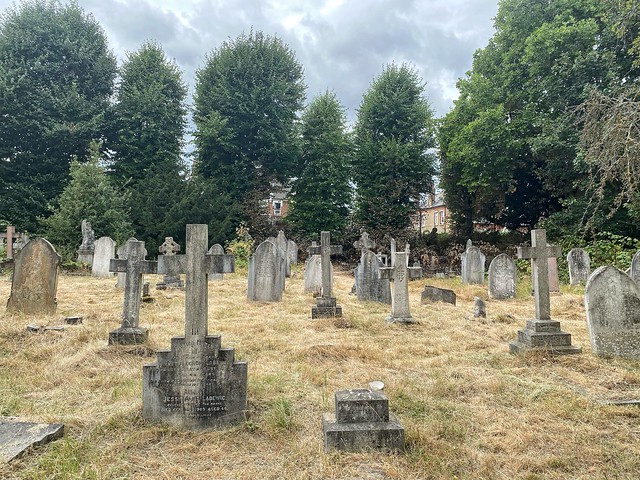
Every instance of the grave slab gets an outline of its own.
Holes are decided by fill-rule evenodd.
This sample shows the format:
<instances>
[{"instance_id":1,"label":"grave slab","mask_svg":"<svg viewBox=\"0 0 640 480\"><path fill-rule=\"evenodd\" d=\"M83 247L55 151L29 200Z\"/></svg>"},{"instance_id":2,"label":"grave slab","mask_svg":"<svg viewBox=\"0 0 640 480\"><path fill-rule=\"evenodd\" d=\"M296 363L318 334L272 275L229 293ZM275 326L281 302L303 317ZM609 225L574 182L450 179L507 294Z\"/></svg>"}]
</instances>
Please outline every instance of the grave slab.
<instances>
[{"instance_id":1,"label":"grave slab","mask_svg":"<svg viewBox=\"0 0 640 480\"><path fill-rule=\"evenodd\" d=\"M59 423L48 424L16 421L9 419L0 419L0 461L7 463L25 453L30 447L42 445L63 437L64 432L64 425Z\"/></svg>"}]
</instances>

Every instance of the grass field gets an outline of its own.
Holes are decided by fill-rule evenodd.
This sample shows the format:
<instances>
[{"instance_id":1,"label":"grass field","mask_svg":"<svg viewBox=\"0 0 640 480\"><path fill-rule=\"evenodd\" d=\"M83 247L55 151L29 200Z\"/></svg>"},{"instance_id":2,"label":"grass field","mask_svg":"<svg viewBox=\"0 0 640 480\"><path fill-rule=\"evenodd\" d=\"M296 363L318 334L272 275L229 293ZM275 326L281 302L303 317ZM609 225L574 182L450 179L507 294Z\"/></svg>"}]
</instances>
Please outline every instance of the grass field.
<instances>
[{"instance_id":1,"label":"grass field","mask_svg":"<svg viewBox=\"0 0 640 480\"><path fill-rule=\"evenodd\" d=\"M310 320L313 297L303 291L302 272L295 269L281 303L253 303L246 301L246 275L235 273L209 285L209 334L222 334L222 346L235 347L236 357L249 363L247 422L223 431L189 432L149 423L142 418L142 365L155 361L154 351L168 348L171 337L183 334L184 292L151 290L156 301L141 309L141 324L150 328L150 343L141 349L107 346L108 332L119 326L123 292L114 287L115 281L65 275L59 279L57 315L49 317L8 316L0 305L0 413L33 421L62 422L66 427L65 437L0 468L0 478L37 479L449 479L636 479L640 477L640 407L607 405L609 400L640 399L640 362L594 357L589 346L581 288L563 287L563 293L551 297L552 315L573 337L573 343L582 346L584 354L557 358L541 354L509 355L508 342L533 314L533 301L527 281L519 283L518 298L505 301L488 300L486 287L462 285L458 280L419 280L410 283L411 309L417 325L384 324L390 306L359 302L349 293L354 279L345 272L336 272L334 291L346 315L340 319ZM391 408L405 427L406 450L399 453L324 453L321 424L322 413L332 411L335 390L366 387L371 380L383 380ZM426 283L456 290L459 305L420 304L420 292ZM26 324L56 325L70 315L82 315L85 323L60 331L27 333ZM472 319L474 295L487 300L487 320ZM11 286L6 274L0 277L0 304L6 304ZM147 276L153 285L161 277Z\"/></svg>"}]
</instances>

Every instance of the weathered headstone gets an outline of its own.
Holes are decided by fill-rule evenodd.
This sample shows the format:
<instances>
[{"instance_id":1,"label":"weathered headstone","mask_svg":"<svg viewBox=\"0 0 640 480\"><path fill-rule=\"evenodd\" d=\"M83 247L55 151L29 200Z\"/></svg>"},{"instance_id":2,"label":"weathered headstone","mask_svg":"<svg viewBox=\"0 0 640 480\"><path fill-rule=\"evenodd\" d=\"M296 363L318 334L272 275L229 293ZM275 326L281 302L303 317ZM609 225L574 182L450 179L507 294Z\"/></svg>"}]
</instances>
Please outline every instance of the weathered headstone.
<instances>
[{"instance_id":1,"label":"weathered headstone","mask_svg":"<svg viewBox=\"0 0 640 480\"><path fill-rule=\"evenodd\" d=\"M114 274L109 271L110 261L111 259L115 258L116 242L109 237L102 237L95 241L94 249L94 253L92 265L92 276L102 278L111 278Z\"/></svg>"},{"instance_id":2,"label":"weathered headstone","mask_svg":"<svg viewBox=\"0 0 640 480\"><path fill-rule=\"evenodd\" d=\"M158 272L170 275L186 274L185 313L185 335L171 340L171 350L158 352L157 363L143 367L143 415L147 420L164 422L179 427L191 429L217 428L243 421L245 417L247 385L247 362L235 362L233 349L221 347L220 336L208 336L208 275L212 273L230 273L234 271L234 257L230 255L207 255L208 231L207 225L186 225L186 255L161 255L158 259Z\"/></svg>"},{"instance_id":3,"label":"weathered headstone","mask_svg":"<svg viewBox=\"0 0 640 480\"><path fill-rule=\"evenodd\" d=\"M54 314L57 306L56 297L59 268L61 258L50 243L46 239L38 238L30 242L19 252L15 254L11 293L7 305L7 313L44 314Z\"/></svg>"},{"instance_id":4,"label":"weathered headstone","mask_svg":"<svg viewBox=\"0 0 640 480\"><path fill-rule=\"evenodd\" d=\"M121 327L109 333L109 345L116 344L128 345L141 344L147 340L148 330L139 326L139 316L143 278L144 273L157 273L157 262L145 260L146 252L143 242L131 239L127 241L128 246L125 258L110 260L110 271L123 273L125 277L125 287Z\"/></svg>"},{"instance_id":5,"label":"weathered headstone","mask_svg":"<svg viewBox=\"0 0 640 480\"><path fill-rule=\"evenodd\" d=\"M208 254L213 255L224 255L225 253L224 248L219 244L215 244L208 250ZM223 280L225 274L221 273L214 273L209 275L209 280L217 280L215 281Z\"/></svg>"},{"instance_id":6,"label":"weathered headstone","mask_svg":"<svg viewBox=\"0 0 640 480\"><path fill-rule=\"evenodd\" d=\"M298 247L295 241L291 240L287 240L287 254L289 261L290 265L294 265L298 263Z\"/></svg>"},{"instance_id":7,"label":"weathered headstone","mask_svg":"<svg viewBox=\"0 0 640 480\"><path fill-rule=\"evenodd\" d=\"M510 353L516 353L534 349L546 351L553 354L574 354L581 353L581 347L571 345L571 334L560 331L560 322L551 320L549 287L548 258L561 256L561 248L557 246L548 246L546 242L546 231L542 229L533 229L531 233L531 247L518 247L518 258L532 259L532 281L534 290L535 308L535 318L527 321L525 330L518 330L518 338L510 343Z\"/></svg>"},{"instance_id":8,"label":"weathered headstone","mask_svg":"<svg viewBox=\"0 0 640 480\"><path fill-rule=\"evenodd\" d=\"M25 451L31 447L42 445L60 438L64 435L64 425L59 423L49 424L26 422L10 419L0 422L0 462L7 463L16 458L20 457Z\"/></svg>"},{"instance_id":9,"label":"weathered headstone","mask_svg":"<svg viewBox=\"0 0 640 480\"><path fill-rule=\"evenodd\" d=\"M358 300L365 301L374 301L387 304L391 304L392 301L391 296L390 282L388 278L380 278L380 269L382 267L378 258L372 251L366 250L361 257L361 260L356 270L356 292Z\"/></svg>"},{"instance_id":10,"label":"weathered headstone","mask_svg":"<svg viewBox=\"0 0 640 480\"><path fill-rule=\"evenodd\" d=\"M184 284L179 274L175 275L164 275L162 282L156 284L156 289L160 290L164 290L168 288L176 288L180 289L184 288ZM172 256L177 254L181 249L180 245L175 242L172 237L165 237L163 244L159 248L160 253L165 256Z\"/></svg>"},{"instance_id":11,"label":"weathered headstone","mask_svg":"<svg viewBox=\"0 0 640 480\"><path fill-rule=\"evenodd\" d=\"M78 254L77 261L81 263L92 265L94 252L95 240L95 234L89 221L84 218L81 223L82 242L78 249L77 254Z\"/></svg>"},{"instance_id":12,"label":"weathered headstone","mask_svg":"<svg viewBox=\"0 0 640 480\"><path fill-rule=\"evenodd\" d=\"M355 249L360 251L360 259L364 256L365 252L374 248L376 244L375 241L371 240L367 232L363 231L359 240L355 241L353 245ZM395 244L395 239L394 242Z\"/></svg>"},{"instance_id":13,"label":"weathered headstone","mask_svg":"<svg viewBox=\"0 0 640 480\"><path fill-rule=\"evenodd\" d=\"M12 259L14 254L13 243L14 243L15 227L12 225L7 225L6 230L6 249L5 251L7 259Z\"/></svg>"},{"instance_id":14,"label":"weathered headstone","mask_svg":"<svg viewBox=\"0 0 640 480\"><path fill-rule=\"evenodd\" d=\"M486 318L486 305L484 301L480 298L476 296L475 298L474 296L474 310L473 314L474 318Z\"/></svg>"},{"instance_id":15,"label":"weathered headstone","mask_svg":"<svg viewBox=\"0 0 640 480\"><path fill-rule=\"evenodd\" d=\"M567 258L570 280L570 285L586 284L589 278L591 272L590 269L590 256L586 251L580 248L574 248L568 252Z\"/></svg>"},{"instance_id":16,"label":"weathered headstone","mask_svg":"<svg viewBox=\"0 0 640 480\"><path fill-rule=\"evenodd\" d=\"M640 284L640 251L637 251L634 255L632 259L630 270L630 276L633 280L639 284Z\"/></svg>"},{"instance_id":17,"label":"weathered headstone","mask_svg":"<svg viewBox=\"0 0 640 480\"><path fill-rule=\"evenodd\" d=\"M548 270L549 282L548 280L549 288L550 293L559 293L560 291L559 277L558 270L557 261L556 257L550 257L548 260Z\"/></svg>"},{"instance_id":18,"label":"weathered headstone","mask_svg":"<svg viewBox=\"0 0 640 480\"><path fill-rule=\"evenodd\" d=\"M408 283L410 276L422 274L415 267L407 267L406 252L395 252L395 259L394 266L380 268L380 274L381 278L387 278L393 281L393 287L391 315L385 320L390 323L396 322L403 323L413 323L414 321L410 313L409 302Z\"/></svg>"},{"instance_id":19,"label":"weathered headstone","mask_svg":"<svg viewBox=\"0 0 640 480\"><path fill-rule=\"evenodd\" d=\"M488 274L488 288L489 298L494 299L515 298L516 276L516 266L514 261L507 255L503 253L496 256L490 263Z\"/></svg>"},{"instance_id":20,"label":"weathered headstone","mask_svg":"<svg viewBox=\"0 0 640 480\"><path fill-rule=\"evenodd\" d=\"M310 251L311 255L321 255L321 266L322 286L321 295L315 298L317 305L312 308L312 318L331 317L342 317L342 307L337 305L336 298L332 296L332 276L331 255L342 254L342 246L330 244L330 232L326 231L321 231L321 242L320 246L311 246Z\"/></svg>"},{"instance_id":21,"label":"weathered headstone","mask_svg":"<svg viewBox=\"0 0 640 480\"><path fill-rule=\"evenodd\" d=\"M484 283L484 273L486 257L480 250L478 247L473 246L471 240L467 240L467 247L461 258L462 268L462 282L468 284L480 284Z\"/></svg>"},{"instance_id":22,"label":"weathered headstone","mask_svg":"<svg viewBox=\"0 0 640 480\"><path fill-rule=\"evenodd\" d=\"M438 287L426 285L424 290L421 295L421 303L440 302L449 303L453 305L456 305L457 296L453 290L438 288Z\"/></svg>"},{"instance_id":23,"label":"weathered headstone","mask_svg":"<svg viewBox=\"0 0 640 480\"><path fill-rule=\"evenodd\" d=\"M264 241L257 247L255 252L249 260L248 275L248 283L247 298L253 301L276 302L281 301L283 289L282 285L284 281L284 272L282 268L282 263L285 260L277 254L277 248L275 244L269 241Z\"/></svg>"},{"instance_id":24,"label":"weathered headstone","mask_svg":"<svg viewBox=\"0 0 640 480\"><path fill-rule=\"evenodd\" d=\"M291 275L291 265L290 258L288 252L288 241L283 231L280 230L275 240L277 248L279 249L279 254L284 258L285 276L288 279Z\"/></svg>"},{"instance_id":25,"label":"weathered headstone","mask_svg":"<svg viewBox=\"0 0 640 480\"><path fill-rule=\"evenodd\" d=\"M131 242L137 242L137 239L132 237L127 240L123 245L118 248L116 253L118 259L125 260L127 259L129 251L131 247ZM116 288L125 288L126 272L121 272L117 273ZM148 255L145 249L144 256Z\"/></svg>"},{"instance_id":26,"label":"weathered headstone","mask_svg":"<svg viewBox=\"0 0 640 480\"><path fill-rule=\"evenodd\" d=\"M321 255L310 255L305 264L304 275L304 290L312 293L316 296L320 295L322 290L322 270ZM333 268L330 263L330 271L332 277L333 275ZM316 242L313 242L312 247L317 247Z\"/></svg>"},{"instance_id":27,"label":"weathered headstone","mask_svg":"<svg viewBox=\"0 0 640 480\"><path fill-rule=\"evenodd\" d=\"M640 286L620 270L611 266L602 266L595 270L588 281L585 290L585 305L587 322L592 350L596 355L640 359Z\"/></svg>"},{"instance_id":28,"label":"weathered headstone","mask_svg":"<svg viewBox=\"0 0 640 480\"><path fill-rule=\"evenodd\" d=\"M279 246L282 242L279 243L276 238L272 237L268 237L266 241L273 244L276 248L275 252L277 257L276 264L279 268L279 272L277 277L280 290L284 292L287 273L287 252Z\"/></svg>"},{"instance_id":29,"label":"weathered headstone","mask_svg":"<svg viewBox=\"0 0 640 480\"><path fill-rule=\"evenodd\" d=\"M356 452L370 450L400 450L404 448L404 430L395 415L389 411L389 406L387 397L381 390L356 389L336 391L335 396L335 414L328 413L323 416L324 447L326 451L337 450Z\"/></svg>"}]
</instances>

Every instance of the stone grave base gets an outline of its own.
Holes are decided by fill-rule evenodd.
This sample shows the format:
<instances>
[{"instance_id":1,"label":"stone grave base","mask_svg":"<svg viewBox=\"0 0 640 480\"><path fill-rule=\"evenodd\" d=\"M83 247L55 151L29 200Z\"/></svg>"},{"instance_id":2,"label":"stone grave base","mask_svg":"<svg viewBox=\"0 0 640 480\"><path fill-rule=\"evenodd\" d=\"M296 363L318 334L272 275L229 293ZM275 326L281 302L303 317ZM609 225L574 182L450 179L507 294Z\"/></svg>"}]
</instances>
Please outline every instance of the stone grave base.
<instances>
[{"instance_id":1,"label":"stone grave base","mask_svg":"<svg viewBox=\"0 0 640 480\"><path fill-rule=\"evenodd\" d=\"M582 352L582 348L571 344L571 334L564 332L560 330L560 322L551 320L527 320L526 329L518 331L518 338L509 344L510 353L520 353L535 350L544 351L556 355L577 354Z\"/></svg>"},{"instance_id":2,"label":"stone grave base","mask_svg":"<svg viewBox=\"0 0 640 480\"><path fill-rule=\"evenodd\" d=\"M148 330L140 327L121 327L110 332L108 344L111 345L133 345L142 344L146 342L148 338Z\"/></svg>"},{"instance_id":3,"label":"stone grave base","mask_svg":"<svg viewBox=\"0 0 640 480\"><path fill-rule=\"evenodd\" d=\"M338 305L335 297L326 298L322 297L316 297L317 306L312 307L312 319L321 318L342 317L342 307Z\"/></svg>"},{"instance_id":4,"label":"stone grave base","mask_svg":"<svg viewBox=\"0 0 640 480\"><path fill-rule=\"evenodd\" d=\"M417 322L412 318L414 317L394 317L390 315L385 319L386 323L397 323L410 324L414 324Z\"/></svg>"},{"instance_id":5,"label":"stone grave base","mask_svg":"<svg viewBox=\"0 0 640 480\"><path fill-rule=\"evenodd\" d=\"M24 451L33 446L42 445L62 437L64 433L64 425L59 423L53 424L45 424L15 421L15 419L0 420L0 462L8 462L22 455Z\"/></svg>"}]
</instances>

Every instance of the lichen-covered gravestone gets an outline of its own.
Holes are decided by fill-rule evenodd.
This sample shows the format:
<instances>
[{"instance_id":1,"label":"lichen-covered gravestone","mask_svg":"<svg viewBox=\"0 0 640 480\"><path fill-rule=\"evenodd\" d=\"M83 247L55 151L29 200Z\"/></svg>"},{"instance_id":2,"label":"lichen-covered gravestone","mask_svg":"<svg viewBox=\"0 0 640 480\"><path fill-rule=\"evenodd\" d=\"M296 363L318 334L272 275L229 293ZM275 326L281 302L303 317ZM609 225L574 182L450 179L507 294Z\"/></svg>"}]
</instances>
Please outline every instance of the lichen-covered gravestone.
<instances>
[{"instance_id":1,"label":"lichen-covered gravestone","mask_svg":"<svg viewBox=\"0 0 640 480\"><path fill-rule=\"evenodd\" d=\"M208 254L213 255L224 255L225 253L224 248L219 244L215 244L209 249ZM209 280L217 280L215 281L223 280L225 274L221 273L215 273L210 275L209 276Z\"/></svg>"},{"instance_id":2,"label":"lichen-covered gravestone","mask_svg":"<svg viewBox=\"0 0 640 480\"><path fill-rule=\"evenodd\" d=\"M516 275L516 269L515 262L507 255L503 253L495 257L490 264L488 274L488 288L489 298L496 299L505 299L515 297Z\"/></svg>"},{"instance_id":3,"label":"lichen-covered gravestone","mask_svg":"<svg viewBox=\"0 0 640 480\"><path fill-rule=\"evenodd\" d=\"M380 270L382 267L381 263L377 256L371 250L367 250L361 255L361 260L357 268L356 277L356 292L358 300L365 301L373 301L388 304L392 303L391 295L390 282L388 278L380 278Z\"/></svg>"},{"instance_id":4,"label":"lichen-covered gravestone","mask_svg":"<svg viewBox=\"0 0 640 480\"><path fill-rule=\"evenodd\" d=\"M568 252L567 258L570 280L570 285L586 284L589 278L591 272L590 269L590 256L586 251L580 248L574 248Z\"/></svg>"},{"instance_id":5,"label":"lichen-covered gravestone","mask_svg":"<svg viewBox=\"0 0 640 480\"><path fill-rule=\"evenodd\" d=\"M480 250L478 247L473 246L471 240L468 239L466 249L461 258L462 270L461 269L462 282L468 284L480 284L484 283L484 273L486 257Z\"/></svg>"},{"instance_id":6,"label":"lichen-covered gravestone","mask_svg":"<svg viewBox=\"0 0 640 480\"><path fill-rule=\"evenodd\" d=\"M612 266L602 266L595 270L589 279L585 288L585 306L590 340L593 352L597 355L640 359L640 286L623 272Z\"/></svg>"},{"instance_id":7,"label":"lichen-covered gravestone","mask_svg":"<svg viewBox=\"0 0 640 480\"><path fill-rule=\"evenodd\" d=\"M255 252L249 260L247 298L253 301L274 302L278 302L282 300L282 296L284 279L284 272L282 268L282 263L285 260L277 254L277 248L275 244L267 240L257 247Z\"/></svg>"},{"instance_id":8,"label":"lichen-covered gravestone","mask_svg":"<svg viewBox=\"0 0 640 480\"><path fill-rule=\"evenodd\" d=\"M230 255L207 255L208 231L207 225L187 225L186 240L186 255L159 256L157 272L172 275L186 273L185 313L185 333L183 337L173 337L171 343L171 350L158 351L157 363L143 367L143 415L147 420L158 421L189 429L217 428L243 421L245 417L247 386L247 362L235 362L233 349L221 347L220 336L208 336L208 275L212 273L230 273L234 271L234 257Z\"/></svg>"},{"instance_id":9,"label":"lichen-covered gravestone","mask_svg":"<svg viewBox=\"0 0 640 480\"><path fill-rule=\"evenodd\" d=\"M94 248L94 253L92 267L92 276L100 278L111 278L114 274L109 269L111 259L115 258L116 242L109 237L102 237L95 241Z\"/></svg>"},{"instance_id":10,"label":"lichen-covered gravestone","mask_svg":"<svg viewBox=\"0 0 640 480\"><path fill-rule=\"evenodd\" d=\"M54 314L57 306L56 297L59 267L61 258L50 243L46 239L38 238L31 241L14 256L14 271L12 281L11 293L7 305L7 313L42 314Z\"/></svg>"}]
</instances>

